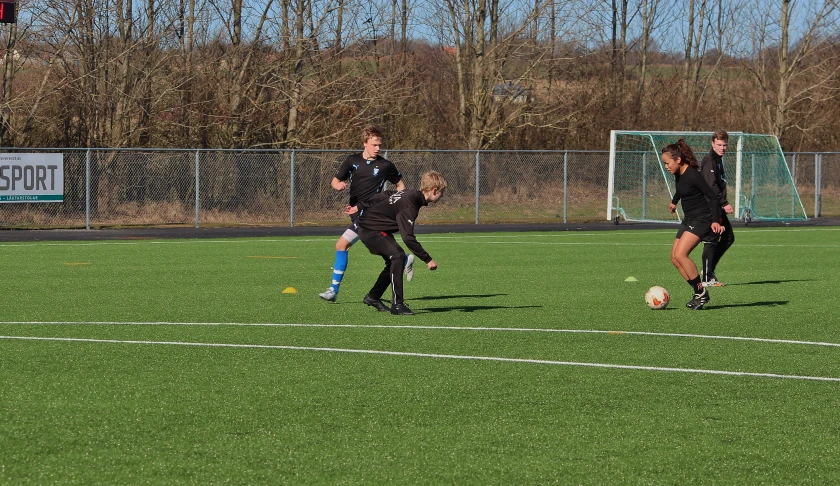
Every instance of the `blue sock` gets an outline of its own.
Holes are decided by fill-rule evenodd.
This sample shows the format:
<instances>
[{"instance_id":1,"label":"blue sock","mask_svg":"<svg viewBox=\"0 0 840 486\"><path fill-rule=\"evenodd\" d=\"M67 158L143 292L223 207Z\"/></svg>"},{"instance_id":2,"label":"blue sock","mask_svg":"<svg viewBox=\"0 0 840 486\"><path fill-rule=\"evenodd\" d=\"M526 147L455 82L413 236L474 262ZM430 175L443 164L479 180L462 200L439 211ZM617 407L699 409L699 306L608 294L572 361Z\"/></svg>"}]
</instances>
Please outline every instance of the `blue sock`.
<instances>
[{"instance_id":1,"label":"blue sock","mask_svg":"<svg viewBox=\"0 0 840 486\"><path fill-rule=\"evenodd\" d=\"M333 274L331 286L336 293L338 293L340 284L348 264L348 250L341 251L337 250L335 263L333 269Z\"/></svg>"}]
</instances>

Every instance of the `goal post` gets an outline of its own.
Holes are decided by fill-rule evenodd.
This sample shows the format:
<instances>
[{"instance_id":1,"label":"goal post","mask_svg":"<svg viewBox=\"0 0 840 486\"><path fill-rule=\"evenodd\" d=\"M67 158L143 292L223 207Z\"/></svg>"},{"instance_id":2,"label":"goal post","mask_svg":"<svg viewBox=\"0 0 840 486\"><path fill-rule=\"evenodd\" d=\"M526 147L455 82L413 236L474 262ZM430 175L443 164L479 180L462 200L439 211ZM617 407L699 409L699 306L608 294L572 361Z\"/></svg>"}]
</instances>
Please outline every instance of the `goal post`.
<instances>
[{"instance_id":1,"label":"goal post","mask_svg":"<svg viewBox=\"0 0 840 486\"><path fill-rule=\"evenodd\" d=\"M660 159L661 148L682 138L692 148L699 162L711 149L712 132L621 131L612 130L610 144L607 213L608 221L620 217L628 221L661 222L681 222L682 213L670 214L668 204L674 193L674 178L665 168ZM778 139L771 135L729 132L729 147L723 160L727 182L727 198L734 209L733 217L746 222L761 221L805 220L807 217L793 181Z\"/></svg>"}]
</instances>

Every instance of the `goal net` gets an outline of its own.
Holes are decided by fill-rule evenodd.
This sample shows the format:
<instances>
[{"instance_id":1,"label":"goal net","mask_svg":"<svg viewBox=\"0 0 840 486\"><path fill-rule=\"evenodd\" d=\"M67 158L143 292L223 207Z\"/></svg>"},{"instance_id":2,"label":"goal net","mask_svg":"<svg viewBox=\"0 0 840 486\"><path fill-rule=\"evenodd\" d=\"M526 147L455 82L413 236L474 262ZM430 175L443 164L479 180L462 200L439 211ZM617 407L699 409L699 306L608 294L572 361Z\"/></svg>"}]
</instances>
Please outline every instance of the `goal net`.
<instances>
[{"instance_id":1,"label":"goal net","mask_svg":"<svg viewBox=\"0 0 840 486\"><path fill-rule=\"evenodd\" d=\"M693 149L699 163L711 149L712 132L650 132L613 130L611 134L607 219L617 221L619 216L628 221L679 222L683 217L678 205L678 214L671 214L667 208L674 192L674 178L665 168L660 159L661 149L681 138ZM723 158L727 184L727 199L734 208L733 217L745 222L762 221L803 220L807 218L777 137L770 135L730 132L727 152Z\"/></svg>"}]
</instances>

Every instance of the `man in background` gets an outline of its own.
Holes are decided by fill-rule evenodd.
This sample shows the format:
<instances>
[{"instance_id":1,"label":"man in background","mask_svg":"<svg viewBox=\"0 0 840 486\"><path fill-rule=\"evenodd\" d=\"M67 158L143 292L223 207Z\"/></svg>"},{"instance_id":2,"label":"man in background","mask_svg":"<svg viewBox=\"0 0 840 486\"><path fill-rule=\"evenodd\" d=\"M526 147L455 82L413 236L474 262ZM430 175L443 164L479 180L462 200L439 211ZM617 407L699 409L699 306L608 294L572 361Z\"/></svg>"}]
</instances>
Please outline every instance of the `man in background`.
<instances>
[{"instance_id":1,"label":"man in background","mask_svg":"<svg viewBox=\"0 0 840 486\"><path fill-rule=\"evenodd\" d=\"M716 278L715 270L723 254L731 247L735 240L731 223L726 215L734 213L732 205L727 201L726 178L724 167L723 158L727 150L729 135L723 130L718 130L713 133L710 152L701 161L701 172L706 181L718 193L718 203L722 209L719 223L724 227L724 232L719 235L714 233L704 240L704 248L702 256L703 287L721 287L725 285Z\"/></svg>"}]
</instances>

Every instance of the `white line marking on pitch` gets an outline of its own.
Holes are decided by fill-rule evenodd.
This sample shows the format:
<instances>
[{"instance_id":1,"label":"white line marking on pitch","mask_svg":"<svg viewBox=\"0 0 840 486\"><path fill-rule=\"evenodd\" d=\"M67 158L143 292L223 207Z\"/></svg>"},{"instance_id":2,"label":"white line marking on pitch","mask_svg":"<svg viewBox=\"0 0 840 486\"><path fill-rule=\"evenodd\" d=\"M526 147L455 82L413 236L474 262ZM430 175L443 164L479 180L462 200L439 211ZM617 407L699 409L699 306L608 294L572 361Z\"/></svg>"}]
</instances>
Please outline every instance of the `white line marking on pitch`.
<instances>
[{"instance_id":1,"label":"white line marking on pitch","mask_svg":"<svg viewBox=\"0 0 840 486\"><path fill-rule=\"evenodd\" d=\"M717 370L626 365L545 360L478 356L419 353L373 350L318 347L244 344L212 343L120 340L44 337L10 336L0 336L0 339L8 339L21 340L120 344L161 345L229 348L252 349L267 349L309 351L413 357L518 363L601 368L613 369L673 372L750 377L773 378L817 381L840 382L840 378L796 375L787 375L771 373L740 372Z\"/></svg>"},{"instance_id":2,"label":"white line marking on pitch","mask_svg":"<svg viewBox=\"0 0 840 486\"><path fill-rule=\"evenodd\" d=\"M222 323L200 322L149 322L83 321L0 321L0 325L127 325L150 326L230 326L253 327L293 327L336 328L384 329L437 330L507 332L569 333L592 334L627 335L662 337L671 337L759 342L764 343L807 345L811 346L840 347L839 343L749 337L710 335L703 335L683 333L664 333L636 331L565 329L481 327L433 326L409 325L368 325L346 324L315 324L293 323Z\"/></svg>"}]
</instances>

